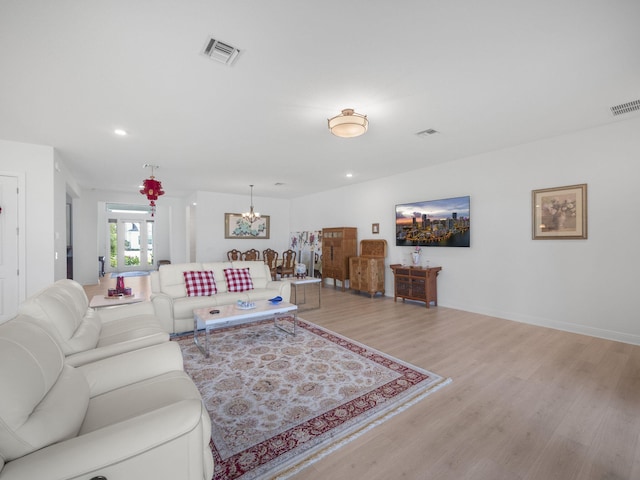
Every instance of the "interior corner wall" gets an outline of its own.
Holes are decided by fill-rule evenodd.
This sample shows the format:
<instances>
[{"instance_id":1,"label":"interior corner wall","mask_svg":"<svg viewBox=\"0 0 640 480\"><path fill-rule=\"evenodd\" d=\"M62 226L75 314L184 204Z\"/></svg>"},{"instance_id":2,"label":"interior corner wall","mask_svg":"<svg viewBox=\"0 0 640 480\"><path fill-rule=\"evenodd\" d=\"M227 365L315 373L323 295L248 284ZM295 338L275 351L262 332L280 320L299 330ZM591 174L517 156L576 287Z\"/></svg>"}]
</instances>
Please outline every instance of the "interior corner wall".
<instances>
[{"instance_id":1,"label":"interior corner wall","mask_svg":"<svg viewBox=\"0 0 640 480\"><path fill-rule=\"evenodd\" d=\"M634 217L640 209L638 182L640 175L640 116L632 119L471 157L407 173L296 199L291 205L291 230L333 226L354 226L358 228L358 240L370 238L386 239L390 248L386 264L408 262L410 247L395 247L395 205L401 203L471 195L471 248L425 247L422 259L443 267L438 279L438 304L443 306L636 344L640 344L640 325L635 304L640 266L640 254L634 243L640 236L640 224ZM532 190L581 183L588 184L588 240L532 240ZM386 295L393 296L393 275L387 267ZM371 223L380 223L380 235L371 234ZM409 303L407 309L420 308Z\"/></svg>"},{"instance_id":2,"label":"interior corner wall","mask_svg":"<svg viewBox=\"0 0 640 480\"><path fill-rule=\"evenodd\" d=\"M196 196L195 221L194 233L196 257L194 261L201 262L226 260L226 251L233 249L244 251L254 248L261 252L268 247L281 252L288 248L289 235L290 201L288 200L260 197L254 197L254 204L259 212L270 217L270 239L225 239L225 213L240 213L246 211L249 207L250 200L249 195L236 195L199 191Z\"/></svg>"}]
</instances>

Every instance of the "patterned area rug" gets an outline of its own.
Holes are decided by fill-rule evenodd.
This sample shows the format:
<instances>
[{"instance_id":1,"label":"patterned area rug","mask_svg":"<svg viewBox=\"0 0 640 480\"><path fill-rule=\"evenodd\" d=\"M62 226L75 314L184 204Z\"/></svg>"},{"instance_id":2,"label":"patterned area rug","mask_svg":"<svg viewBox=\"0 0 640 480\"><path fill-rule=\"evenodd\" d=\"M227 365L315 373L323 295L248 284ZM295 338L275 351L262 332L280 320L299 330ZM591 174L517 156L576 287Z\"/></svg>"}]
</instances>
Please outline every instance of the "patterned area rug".
<instances>
[{"instance_id":1,"label":"patterned area rug","mask_svg":"<svg viewBox=\"0 0 640 480\"><path fill-rule=\"evenodd\" d=\"M212 448L215 464L214 480L286 478L365 431L421 399L450 381L438 375L411 365L298 318L297 336L289 335L274 327L273 321L264 321L227 328L211 332L211 355L206 359L193 343L193 335L187 335L177 338L185 358L185 369L199 387L212 420Z\"/></svg>"}]
</instances>

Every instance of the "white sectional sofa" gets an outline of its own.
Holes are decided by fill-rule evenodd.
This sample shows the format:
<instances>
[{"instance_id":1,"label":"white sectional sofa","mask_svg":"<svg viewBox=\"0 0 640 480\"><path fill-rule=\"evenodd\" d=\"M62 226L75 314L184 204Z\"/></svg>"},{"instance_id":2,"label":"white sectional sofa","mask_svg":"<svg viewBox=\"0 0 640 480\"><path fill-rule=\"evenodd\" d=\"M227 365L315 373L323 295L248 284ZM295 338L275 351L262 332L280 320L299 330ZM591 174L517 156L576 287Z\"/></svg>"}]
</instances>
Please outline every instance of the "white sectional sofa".
<instances>
[{"instance_id":1,"label":"white sectional sofa","mask_svg":"<svg viewBox=\"0 0 640 480\"><path fill-rule=\"evenodd\" d=\"M122 353L76 367L69 365L56 340L35 322L20 315L0 326L0 480L51 479L98 479L211 480L213 473L213 458L209 447L211 423L196 386L182 369L182 355L176 342L168 342Z\"/></svg>"},{"instance_id":2,"label":"white sectional sofa","mask_svg":"<svg viewBox=\"0 0 640 480\"><path fill-rule=\"evenodd\" d=\"M49 333L58 344L66 357L66 363L76 366L126 352L169 341L169 335L163 328L155 316L154 309L150 302L96 310L88 307L89 301L83 288L79 283L72 280L63 279L56 282L25 300L19 307L19 313L25 315L24 320L38 325Z\"/></svg>"},{"instance_id":3,"label":"white sectional sofa","mask_svg":"<svg viewBox=\"0 0 640 480\"><path fill-rule=\"evenodd\" d=\"M169 264L160 266L159 270L151 273L151 300L155 309L155 314L165 330L170 333L178 333L193 330L193 309L211 307L235 303L239 300L246 301L262 300L280 296L286 301L290 301L291 287L289 282L272 280L270 268L261 261L235 261L233 262L216 262ZM211 295L188 296L185 278L185 272L212 272L217 292ZM241 292L231 291L225 276L225 269L232 269L237 270L248 269L251 278L252 288Z\"/></svg>"}]
</instances>

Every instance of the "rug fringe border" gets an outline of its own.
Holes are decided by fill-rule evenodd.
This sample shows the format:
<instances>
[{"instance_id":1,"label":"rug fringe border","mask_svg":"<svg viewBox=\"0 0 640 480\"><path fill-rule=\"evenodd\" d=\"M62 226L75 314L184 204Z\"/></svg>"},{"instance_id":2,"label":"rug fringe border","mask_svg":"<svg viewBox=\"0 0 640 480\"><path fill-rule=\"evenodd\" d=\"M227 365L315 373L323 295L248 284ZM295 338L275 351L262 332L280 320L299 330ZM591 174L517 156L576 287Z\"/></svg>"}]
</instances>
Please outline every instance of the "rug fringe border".
<instances>
[{"instance_id":1,"label":"rug fringe border","mask_svg":"<svg viewBox=\"0 0 640 480\"><path fill-rule=\"evenodd\" d=\"M404 411L438 390L454 381L450 378L443 379L426 390L417 394L403 403L388 411L381 413L381 415L356 430L347 434L342 438L328 446L319 446L307 452L307 456L290 467L284 467L271 478L274 480L285 480L307 468L318 461L324 458L341 447L349 443L398 414Z\"/></svg>"}]
</instances>

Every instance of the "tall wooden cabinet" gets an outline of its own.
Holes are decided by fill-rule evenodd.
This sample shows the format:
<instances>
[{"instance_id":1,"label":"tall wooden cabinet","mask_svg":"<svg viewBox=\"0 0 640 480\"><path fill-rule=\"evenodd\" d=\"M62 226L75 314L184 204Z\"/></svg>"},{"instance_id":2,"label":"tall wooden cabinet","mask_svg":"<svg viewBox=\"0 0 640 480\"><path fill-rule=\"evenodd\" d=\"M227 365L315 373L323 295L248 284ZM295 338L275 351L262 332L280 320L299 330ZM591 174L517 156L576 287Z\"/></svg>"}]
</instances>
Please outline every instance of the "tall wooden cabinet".
<instances>
[{"instance_id":1,"label":"tall wooden cabinet","mask_svg":"<svg viewBox=\"0 0 640 480\"><path fill-rule=\"evenodd\" d=\"M336 227L334 228L323 228L322 233L322 268L323 286L325 278L333 278L334 288L336 287L336 280L340 280L342 291L345 291L346 282L349 278L349 258L357 256L357 228L353 227Z\"/></svg>"},{"instance_id":2,"label":"tall wooden cabinet","mask_svg":"<svg viewBox=\"0 0 640 480\"><path fill-rule=\"evenodd\" d=\"M387 251L387 244L385 240L362 240L360 243L360 256L350 258L350 287L355 290L367 292L373 298L376 292L381 292L384 296L385 288L385 259Z\"/></svg>"}]
</instances>

